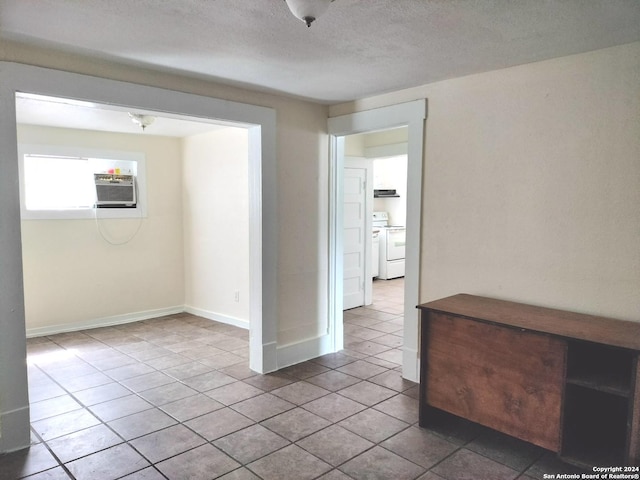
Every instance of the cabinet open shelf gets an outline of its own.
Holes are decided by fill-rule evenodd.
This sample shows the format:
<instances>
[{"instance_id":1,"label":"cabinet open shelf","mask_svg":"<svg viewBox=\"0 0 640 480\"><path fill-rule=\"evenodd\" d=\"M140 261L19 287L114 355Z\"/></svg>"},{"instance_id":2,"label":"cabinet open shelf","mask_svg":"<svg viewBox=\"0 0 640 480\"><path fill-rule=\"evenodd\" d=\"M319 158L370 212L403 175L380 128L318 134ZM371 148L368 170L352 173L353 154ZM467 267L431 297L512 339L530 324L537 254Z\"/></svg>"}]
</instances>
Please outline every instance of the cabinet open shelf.
<instances>
[{"instance_id":1,"label":"cabinet open shelf","mask_svg":"<svg viewBox=\"0 0 640 480\"><path fill-rule=\"evenodd\" d=\"M621 396L575 385L567 385L565 393L565 403L563 437L563 444L560 456L567 461L581 466L606 465L625 465L625 447L629 401Z\"/></svg>"},{"instance_id":2,"label":"cabinet open shelf","mask_svg":"<svg viewBox=\"0 0 640 480\"><path fill-rule=\"evenodd\" d=\"M574 341L568 344L567 383L628 398L631 394L633 362L633 353L624 349L614 348L598 344Z\"/></svg>"}]
</instances>

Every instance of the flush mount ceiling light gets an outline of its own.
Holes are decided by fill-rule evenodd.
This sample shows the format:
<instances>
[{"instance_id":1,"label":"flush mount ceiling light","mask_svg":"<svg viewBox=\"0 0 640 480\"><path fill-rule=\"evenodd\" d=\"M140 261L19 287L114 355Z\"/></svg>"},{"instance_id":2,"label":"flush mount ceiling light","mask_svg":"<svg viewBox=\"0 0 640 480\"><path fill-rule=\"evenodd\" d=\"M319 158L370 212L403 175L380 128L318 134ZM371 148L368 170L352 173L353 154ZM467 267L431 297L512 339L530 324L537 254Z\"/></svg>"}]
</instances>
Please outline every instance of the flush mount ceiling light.
<instances>
[{"instance_id":1,"label":"flush mount ceiling light","mask_svg":"<svg viewBox=\"0 0 640 480\"><path fill-rule=\"evenodd\" d=\"M306 23L307 27L328 9L329 4L335 0L284 0L294 16Z\"/></svg>"},{"instance_id":2,"label":"flush mount ceiling light","mask_svg":"<svg viewBox=\"0 0 640 480\"><path fill-rule=\"evenodd\" d=\"M128 113L133 123L140 126L144 131L146 127L150 125L155 121L155 117L153 116L142 114Z\"/></svg>"}]
</instances>

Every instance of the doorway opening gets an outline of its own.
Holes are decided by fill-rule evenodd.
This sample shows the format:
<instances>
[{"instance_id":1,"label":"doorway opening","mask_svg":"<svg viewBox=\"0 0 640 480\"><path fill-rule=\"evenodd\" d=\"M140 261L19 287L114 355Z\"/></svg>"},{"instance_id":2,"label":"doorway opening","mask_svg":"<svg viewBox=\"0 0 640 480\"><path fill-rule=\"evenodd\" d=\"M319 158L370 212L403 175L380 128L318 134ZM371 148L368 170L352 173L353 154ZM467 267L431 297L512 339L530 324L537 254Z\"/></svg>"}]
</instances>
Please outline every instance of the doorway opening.
<instances>
[{"instance_id":1,"label":"doorway opening","mask_svg":"<svg viewBox=\"0 0 640 480\"><path fill-rule=\"evenodd\" d=\"M0 106L0 144L4 145L0 160L4 174L0 180L1 227L0 231L3 266L0 285L3 292L0 313L5 320L0 326L0 348L3 360L0 364L0 378L13 388L0 390L0 452L7 452L29 446L29 410L26 361L26 337L20 228L17 146L15 95L22 92L118 107L129 110L153 112L168 118L188 118L206 123L228 123L245 127L249 140L249 212L250 244L249 248L250 288L250 368L260 373L276 370L276 292L275 271L277 247L275 229L264 227L263 217L272 218L275 214L275 199L269 192L275 191L275 113L271 108L258 107L173 91L16 64L0 63L3 84Z\"/></svg>"},{"instance_id":2,"label":"doorway opening","mask_svg":"<svg viewBox=\"0 0 640 480\"><path fill-rule=\"evenodd\" d=\"M402 365L403 377L414 382L419 379L418 316L415 307L419 302L419 282L422 174L423 152L425 121L427 116L426 99L416 101L335 117L329 119L329 131L331 140L330 163L330 183L329 302L330 328L333 332L336 350L341 350L344 346L343 302L344 282L344 196L345 192L344 177L344 169L346 154L346 137L350 135L386 130L407 126L407 210L403 330Z\"/></svg>"},{"instance_id":3,"label":"doorway opening","mask_svg":"<svg viewBox=\"0 0 640 480\"><path fill-rule=\"evenodd\" d=\"M404 323L404 290L406 235L407 163L407 127L345 136L344 209L344 342L345 352L355 355L368 355L370 362L393 368L401 367L403 360L402 350Z\"/></svg>"}]
</instances>

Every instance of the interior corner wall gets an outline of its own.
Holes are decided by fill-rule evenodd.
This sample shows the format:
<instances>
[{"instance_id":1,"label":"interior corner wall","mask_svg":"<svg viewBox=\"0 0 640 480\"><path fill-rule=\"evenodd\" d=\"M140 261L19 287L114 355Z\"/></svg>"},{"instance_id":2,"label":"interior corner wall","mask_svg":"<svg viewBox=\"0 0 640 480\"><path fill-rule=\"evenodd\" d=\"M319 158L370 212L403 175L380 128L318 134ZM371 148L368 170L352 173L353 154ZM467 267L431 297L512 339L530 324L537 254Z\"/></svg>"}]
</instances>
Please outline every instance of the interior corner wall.
<instances>
[{"instance_id":1,"label":"interior corner wall","mask_svg":"<svg viewBox=\"0 0 640 480\"><path fill-rule=\"evenodd\" d=\"M248 162L248 131L243 128L230 127L184 138L182 142L183 172L183 211L185 278L185 303L187 311L212 319L248 328L250 307L249 296L250 285L249 256L249 195Z\"/></svg>"},{"instance_id":2,"label":"interior corner wall","mask_svg":"<svg viewBox=\"0 0 640 480\"><path fill-rule=\"evenodd\" d=\"M110 245L98 232L95 220L22 220L23 265L27 335L35 335L55 331L73 330L98 324L113 323L152 316L181 309L183 304L183 256L180 140L174 138L23 125L18 125L18 143L73 146L96 149L140 152L146 155L148 217L143 218L139 233L124 245ZM100 220L101 228L112 242L125 241L136 231L139 219Z\"/></svg>"},{"instance_id":3,"label":"interior corner wall","mask_svg":"<svg viewBox=\"0 0 640 480\"><path fill-rule=\"evenodd\" d=\"M424 164L421 263L421 302L464 292L640 322L640 208L640 42L446 81L331 108L331 116L424 97L429 103Z\"/></svg>"}]
</instances>

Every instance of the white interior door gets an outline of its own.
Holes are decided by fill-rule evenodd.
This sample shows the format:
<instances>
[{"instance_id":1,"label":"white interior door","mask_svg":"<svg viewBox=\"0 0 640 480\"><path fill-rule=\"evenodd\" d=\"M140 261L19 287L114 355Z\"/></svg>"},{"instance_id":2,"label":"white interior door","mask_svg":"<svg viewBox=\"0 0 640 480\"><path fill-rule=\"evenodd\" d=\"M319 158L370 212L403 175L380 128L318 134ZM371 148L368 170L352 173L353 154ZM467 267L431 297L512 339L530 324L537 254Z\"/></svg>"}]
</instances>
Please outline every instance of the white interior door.
<instances>
[{"instance_id":1,"label":"white interior door","mask_svg":"<svg viewBox=\"0 0 640 480\"><path fill-rule=\"evenodd\" d=\"M372 161L362 158L347 157L345 161L344 176L344 209L343 213L344 233L344 284L344 292L343 309L348 309L372 303L371 251L372 243L372 227L371 223L373 195L372 176Z\"/></svg>"}]
</instances>

